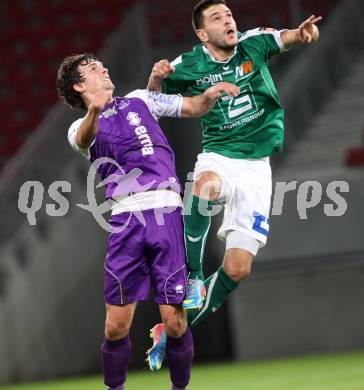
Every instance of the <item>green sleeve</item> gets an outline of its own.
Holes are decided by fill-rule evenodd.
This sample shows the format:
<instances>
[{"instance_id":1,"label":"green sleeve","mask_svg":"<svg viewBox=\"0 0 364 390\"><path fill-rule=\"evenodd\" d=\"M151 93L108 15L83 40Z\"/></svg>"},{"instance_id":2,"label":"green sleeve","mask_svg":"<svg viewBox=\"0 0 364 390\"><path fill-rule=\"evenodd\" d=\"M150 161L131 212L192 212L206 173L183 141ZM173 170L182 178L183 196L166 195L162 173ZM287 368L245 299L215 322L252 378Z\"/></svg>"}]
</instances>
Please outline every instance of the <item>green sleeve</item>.
<instances>
[{"instance_id":1,"label":"green sleeve","mask_svg":"<svg viewBox=\"0 0 364 390\"><path fill-rule=\"evenodd\" d=\"M163 81L162 87L163 93L170 94L181 94L185 92L187 88L187 85L183 79L178 78L178 74L173 74Z\"/></svg>"},{"instance_id":2,"label":"green sleeve","mask_svg":"<svg viewBox=\"0 0 364 390\"><path fill-rule=\"evenodd\" d=\"M275 30L270 28L259 28L252 30L245 32L247 33L242 34L239 40L239 45L248 45L254 47L255 51L257 51L264 61L268 62L271 57L280 53L286 50L282 41L280 37L280 31Z\"/></svg>"},{"instance_id":3,"label":"green sleeve","mask_svg":"<svg viewBox=\"0 0 364 390\"><path fill-rule=\"evenodd\" d=\"M171 65L175 67L175 72L171 73L169 77L163 80L162 89L164 93L169 94L181 94L185 92L191 83L189 79L189 76L186 71L183 60L183 56L181 55L171 62Z\"/></svg>"}]
</instances>

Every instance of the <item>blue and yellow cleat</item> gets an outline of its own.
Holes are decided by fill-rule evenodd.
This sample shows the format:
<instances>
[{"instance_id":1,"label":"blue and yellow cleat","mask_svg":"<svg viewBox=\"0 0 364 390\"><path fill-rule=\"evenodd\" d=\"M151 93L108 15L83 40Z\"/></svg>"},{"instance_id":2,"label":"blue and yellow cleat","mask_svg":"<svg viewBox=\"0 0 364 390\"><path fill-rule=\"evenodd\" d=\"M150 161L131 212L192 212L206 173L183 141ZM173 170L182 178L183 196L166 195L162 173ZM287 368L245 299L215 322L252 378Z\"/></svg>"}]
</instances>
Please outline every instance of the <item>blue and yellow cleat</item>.
<instances>
[{"instance_id":1,"label":"blue and yellow cleat","mask_svg":"<svg viewBox=\"0 0 364 390\"><path fill-rule=\"evenodd\" d=\"M203 280L198 279L189 279L187 288L186 299L184 300L182 305L185 310L199 310L203 307L203 303L206 295L206 291Z\"/></svg>"},{"instance_id":2,"label":"blue and yellow cleat","mask_svg":"<svg viewBox=\"0 0 364 390\"><path fill-rule=\"evenodd\" d=\"M159 323L153 327L150 331L150 336L153 340L153 345L147 352L148 356L146 360L148 364L151 371L156 371L160 369L162 365L165 355L166 342L167 336L162 323Z\"/></svg>"}]
</instances>

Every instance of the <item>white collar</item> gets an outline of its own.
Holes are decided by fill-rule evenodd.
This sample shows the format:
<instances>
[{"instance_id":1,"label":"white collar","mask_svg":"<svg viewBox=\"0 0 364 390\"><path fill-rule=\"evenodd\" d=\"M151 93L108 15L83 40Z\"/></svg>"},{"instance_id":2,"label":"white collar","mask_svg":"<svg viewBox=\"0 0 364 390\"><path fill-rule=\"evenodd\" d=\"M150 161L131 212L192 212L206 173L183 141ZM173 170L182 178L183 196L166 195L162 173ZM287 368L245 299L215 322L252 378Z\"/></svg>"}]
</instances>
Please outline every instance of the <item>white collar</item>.
<instances>
[{"instance_id":1,"label":"white collar","mask_svg":"<svg viewBox=\"0 0 364 390\"><path fill-rule=\"evenodd\" d=\"M234 52L232 56L230 56L227 60L223 61L220 61L216 60L209 50L205 45L203 45L203 49L204 53L208 55L214 62L218 63L222 63L226 64L227 63L235 56L237 51L237 47L234 48Z\"/></svg>"}]
</instances>

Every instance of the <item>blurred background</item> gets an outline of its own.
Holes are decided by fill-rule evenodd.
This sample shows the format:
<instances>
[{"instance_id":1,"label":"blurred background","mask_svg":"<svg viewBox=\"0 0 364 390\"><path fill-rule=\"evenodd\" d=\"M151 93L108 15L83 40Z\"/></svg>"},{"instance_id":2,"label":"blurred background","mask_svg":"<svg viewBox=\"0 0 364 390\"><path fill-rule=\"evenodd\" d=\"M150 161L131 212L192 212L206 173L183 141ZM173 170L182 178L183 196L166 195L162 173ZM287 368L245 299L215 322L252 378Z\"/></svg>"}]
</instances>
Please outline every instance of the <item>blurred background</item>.
<instances>
[{"instance_id":1,"label":"blurred background","mask_svg":"<svg viewBox=\"0 0 364 390\"><path fill-rule=\"evenodd\" d=\"M103 262L105 257L107 233L100 228L90 213L75 206L79 203L87 204L86 192L87 162L70 149L66 135L69 125L83 113L70 110L57 98L55 80L59 64L65 56L79 52L95 52L108 68L120 95L145 86L154 62L164 57L172 60L198 43L191 25L191 12L195 1L155 0L0 0L0 104L2 115L0 140L0 384L100 373L100 346L103 335L104 312L103 295ZM286 148L284 153L273 157L274 182L319 182L324 195L320 203L307 210L307 219L300 219L297 210L297 190L289 191L284 199L282 215L272 215L270 241L257 257L253 274L210 320L193 329L197 362L236 361L322 353L364 350L364 241L363 237L364 161L364 2L360 0L231 0L227 3L232 9L240 31L258 27L293 28L310 15L323 15L319 44L294 50L271 60L271 70L286 113ZM179 177L184 183L201 149L200 127L197 120L170 120L162 120L162 125L175 152ZM149 330L160 318L155 304L148 302L139 304L132 331L133 351L131 369L144 367L145 350L150 347ZM19 189L27 181L39 181L44 189L43 202L36 214L36 225L30 225L25 214L18 210ZM71 207L65 216L54 217L48 215L46 205L58 205L48 194L48 188L55 181L69 181L72 191L65 193ZM328 217L325 213L325 204L335 203L326 195L327 186L334 181L346 181L350 191L341 194L348 205L345 215ZM205 255L205 275L212 273L221 262L225 247L215 236L220 219L218 215L214 220Z\"/></svg>"}]
</instances>

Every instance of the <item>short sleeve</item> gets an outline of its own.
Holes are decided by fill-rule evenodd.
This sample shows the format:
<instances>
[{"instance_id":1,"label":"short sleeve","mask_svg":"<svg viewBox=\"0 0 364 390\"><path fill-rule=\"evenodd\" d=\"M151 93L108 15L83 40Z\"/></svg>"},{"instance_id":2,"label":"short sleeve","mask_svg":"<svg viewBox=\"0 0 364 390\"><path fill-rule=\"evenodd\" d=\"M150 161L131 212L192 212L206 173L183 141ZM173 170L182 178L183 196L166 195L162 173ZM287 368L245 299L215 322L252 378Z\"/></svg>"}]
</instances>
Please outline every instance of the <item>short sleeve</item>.
<instances>
[{"instance_id":1,"label":"short sleeve","mask_svg":"<svg viewBox=\"0 0 364 390\"><path fill-rule=\"evenodd\" d=\"M163 80L162 85L162 89L164 93L171 94L175 94L184 93L187 89L189 85L186 81L184 76L183 65L183 56L181 55L171 62L171 66L175 67L175 72L171 73L167 78Z\"/></svg>"},{"instance_id":2,"label":"short sleeve","mask_svg":"<svg viewBox=\"0 0 364 390\"><path fill-rule=\"evenodd\" d=\"M78 145L76 141L76 135L79 128L84 118L81 118L73 122L68 131L68 140L72 148L77 152L83 155L87 158L89 159L90 157L90 152L89 148L83 148Z\"/></svg>"},{"instance_id":3,"label":"short sleeve","mask_svg":"<svg viewBox=\"0 0 364 390\"><path fill-rule=\"evenodd\" d=\"M158 92L151 91L145 90L136 90L127 95L126 97L131 98L133 97L138 98L144 101L155 118L158 119L161 117L180 117L182 109L183 99L181 95L170 95Z\"/></svg>"},{"instance_id":4,"label":"short sleeve","mask_svg":"<svg viewBox=\"0 0 364 390\"><path fill-rule=\"evenodd\" d=\"M281 38L281 34L282 30L277 30L270 28L255 28L257 29L250 30L242 34L239 39L239 44L244 46L244 43L252 42L256 48L264 58L266 60L268 60L274 55L287 51L287 50Z\"/></svg>"}]
</instances>

